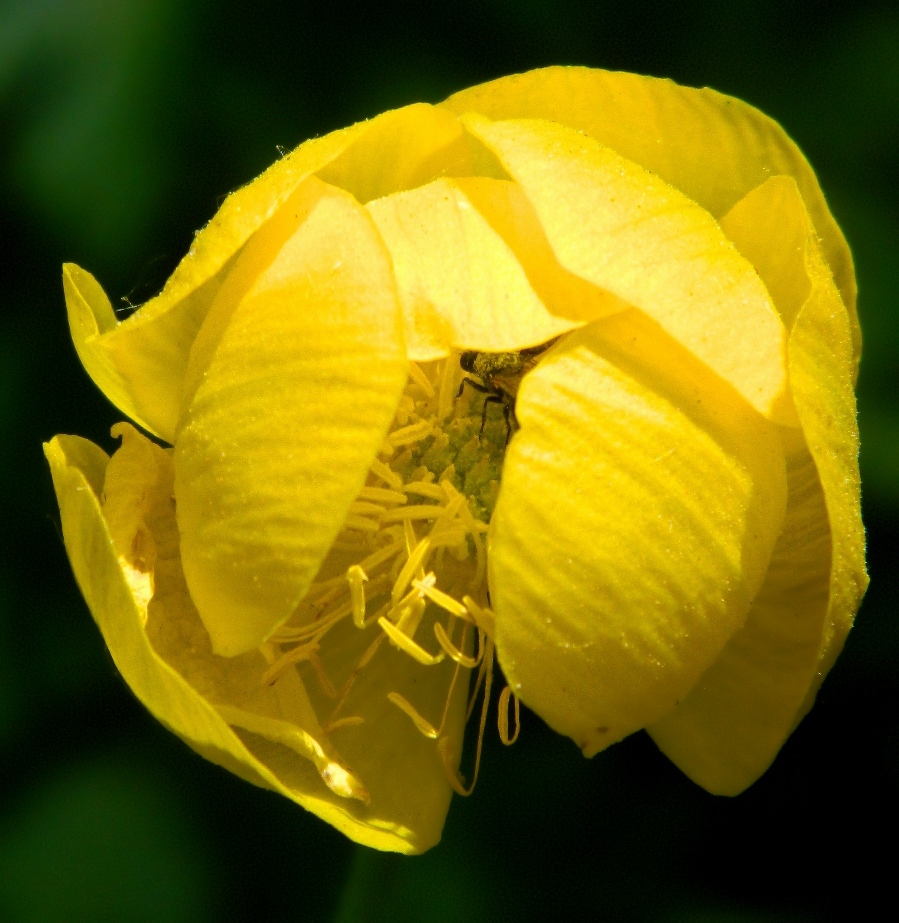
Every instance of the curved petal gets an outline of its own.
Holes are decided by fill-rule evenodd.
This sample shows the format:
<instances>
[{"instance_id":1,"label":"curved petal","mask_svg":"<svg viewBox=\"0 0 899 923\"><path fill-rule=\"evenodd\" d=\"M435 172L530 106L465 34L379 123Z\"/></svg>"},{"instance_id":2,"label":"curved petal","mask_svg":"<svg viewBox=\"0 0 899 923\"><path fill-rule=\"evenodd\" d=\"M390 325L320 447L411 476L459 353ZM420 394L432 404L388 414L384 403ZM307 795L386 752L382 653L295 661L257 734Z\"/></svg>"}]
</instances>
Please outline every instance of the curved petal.
<instances>
[{"instance_id":1,"label":"curved petal","mask_svg":"<svg viewBox=\"0 0 899 923\"><path fill-rule=\"evenodd\" d=\"M824 445L819 433L814 459L798 433L788 454L789 498L784 530L775 549L767 578L743 626L685 701L648 730L662 750L692 779L714 793L737 794L761 776L810 704L817 686L843 641L865 586L854 435L854 418L845 312L818 250L815 231L794 181L789 177L772 177L738 203L721 221L722 228L757 269L789 329L807 343L806 311L826 312L825 327L818 330L817 359L795 355L796 342L791 339L791 368L799 413L813 440L822 413L832 413ZM828 663L818 666L823 653Z\"/></svg>"},{"instance_id":2,"label":"curved petal","mask_svg":"<svg viewBox=\"0 0 899 923\"><path fill-rule=\"evenodd\" d=\"M473 110L492 119L543 119L560 123L583 132L665 180L718 218L727 212L741 198L772 175L785 174L795 178L822 242L823 253L850 313L855 367L860 353L861 337L856 314L856 286L851 255L844 237L827 206L814 172L799 149L776 122L746 103L706 88L681 87L670 80L582 67L549 67L495 80L454 94L441 105L459 115Z\"/></svg>"},{"instance_id":3,"label":"curved petal","mask_svg":"<svg viewBox=\"0 0 899 923\"><path fill-rule=\"evenodd\" d=\"M436 740L424 736L411 721L387 696L398 692L435 728L439 730L446 709L441 735L454 743L451 749L458 761L462 746L469 691L468 673L463 669L453 685L454 664L448 660L426 668L389 643L382 643L371 661L358 671L338 716L363 719L361 724L332 732L344 760L364 782L372 802L390 823L410 831L407 836L416 843L416 851L423 851L439 841L452 794ZM347 619L329 632L319 651L322 667L336 689L342 689L381 630L376 626L360 631ZM325 719L335 709L335 699L330 698L309 668L301 671L315 709ZM430 651L440 650L433 634L431 614L426 614L417 638L430 637Z\"/></svg>"},{"instance_id":4,"label":"curved petal","mask_svg":"<svg viewBox=\"0 0 899 923\"><path fill-rule=\"evenodd\" d=\"M864 559L864 528L861 520L856 405L853 386L856 367L849 317L821 251L817 234L796 184L789 177L772 177L743 199L722 220L722 226L741 251L752 260L790 329L788 352L793 397L808 447L817 469L827 511L832 557L828 609L818 666L802 704L793 715L792 728L809 709L820 684L841 649L868 583ZM793 262L767 250L765 240L778 249L789 247L794 255Z\"/></svg>"},{"instance_id":5,"label":"curved petal","mask_svg":"<svg viewBox=\"0 0 899 923\"><path fill-rule=\"evenodd\" d=\"M783 531L775 547L766 579L744 623L690 693L669 713L646 729L663 752L692 780L714 794L737 795L764 774L793 728L794 720L809 687L817 665L827 609L831 566L831 535L818 472L801 436L794 430L786 430L786 436L792 444L787 456L788 504Z\"/></svg>"},{"instance_id":6,"label":"curved petal","mask_svg":"<svg viewBox=\"0 0 899 923\"><path fill-rule=\"evenodd\" d=\"M257 651L229 659L214 656L206 633L188 595L177 557L177 532L170 502L172 475L170 458L154 445L149 451L156 457L157 479L146 493L146 527L153 533L159 553L154 569L156 589L146 626L117 558L99 500L109 459L101 450L86 440L62 435L45 446L59 500L65 541L76 578L122 676L149 711L200 754L247 780L287 796L365 846L407 853L423 852L439 836L442 814L435 823L432 803L402 799L403 790L368 802L338 794L340 770L347 761L338 755L319 724L298 675L294 673L284 696L261 680L267 664ZM124 435L142 455L149 444L132 430ZM261 748L274 757L269 761L255 752ZM399 802L403 806L398 818L391 813Z\"/></svg>"},{"instance_id":7,"label":"curved petal","mask_svg":"<svg viewBox=\"0 0 899 923\"><path fill-rule=\"evenodd\" d=\"M517 408L521 427L507 453L500 494L491 527L490 572L500 662L515 692L555 729L572 737L588 756L657 719L689 691L741 624L764 576L783 518L785 503L784 459L775 428L639 311L628 311L590 325L565 338L522 383Z\"/></svg>"},{"instance_id":8,"label":"curved petal","mask_svg":"<svg viewBox=\"0 0 899 923\"><path fill-rule=\"evenodd\" d=\"M784 330L756 273L728 242L712 217L682 194L638 166L574 130L553 123L533 121L490 122L482 117L465 117L466 126L495 153L529 199L562 266L644 311L685 347L737 389L758 410L778 422L796 422L787 387Z\"/></svg>"},{"instance_id":9,"label":"curved petal","mask_svg":"<svg viewBox=\"0 0 899 923\"><path fill-rule=\"evenodd\" d=\"M457 118L440 108L425 103L418 103L384 113L367 123L365 132L337 157L317 171L319 178L350 193L362 204L381 197L424 185L442 176L467 176L473 169L469 142Z\"/></svg>"},{"instance_id":10,"label":"curved petal","mask_svg":"<svg viewBox=\"0 0 899 923\"><path fill-rule=\"evenodd\" d=\"M369 123L361 123L305 143L249 184L229 195L213 219L197 234L190 249L167 282L163 291L120 324L104 306L110 304L91 275L70 265L66 267L66 293L72 333L80 358L94 381L118 408L151 432L172 443L178 420L182 383L191 345L234 257L249 238L280 209L306 177L330 161L366 131ZM91 307L98 320L93 330L82 320L73 325L72 316L86 317L82 301Z\"/></svg>"},{"instance_id":11,"label":"curved petal","mask_svg":"<svg viewBox=\"0 0 899 923\"><path fill-rule=\"evenodd\" d=\"M420 362L445 357L452 348L507 352L547 341L577 325L552 315L537 295L516 255L466 194L473 183L440 179L427 185L370 202L367 207L392 257L404 319L409 358ZM512 186L497 180L480 179L478 186ZM596 291L596 301L602 300L602 293Z\"/></svg>"},{"instance_id":12,"label":"curved petal","mask_svg":"<svg viewBox=\"0 0 899 923\"><path fill-rule=\"evenodd\" d=\"M190 249L160 293L123 322L117 323L100 288L89 274L67 266L66 293L73 336L80 356L91 377L115 405L147 430L172 443L177 428L183 380L192 343L237 254L249 239L277 213L310 175L319 172L333 184L345 187L364 201L429 181L439 175L470 172L468 145L456 118L435 107L417 103L308 141L276 163L254 181L230 194L212 220L197 234Z\"/></svg>"},{"instance_id":13,"label":"curved petal","mask_svg":"<svg viewBox=\"0 0 899 923\"><path fill-rule=\"evenodd\" d=\"M257 647L295 608L337 534L386 435L408 374L400 318L389 258L366 212L348 195L312 178L243 253L209 314L193 350L186 380L196 386L175 443L176 497L184 569L190 591L218 654L232 655Z\"/></svg>"}]
</instances>

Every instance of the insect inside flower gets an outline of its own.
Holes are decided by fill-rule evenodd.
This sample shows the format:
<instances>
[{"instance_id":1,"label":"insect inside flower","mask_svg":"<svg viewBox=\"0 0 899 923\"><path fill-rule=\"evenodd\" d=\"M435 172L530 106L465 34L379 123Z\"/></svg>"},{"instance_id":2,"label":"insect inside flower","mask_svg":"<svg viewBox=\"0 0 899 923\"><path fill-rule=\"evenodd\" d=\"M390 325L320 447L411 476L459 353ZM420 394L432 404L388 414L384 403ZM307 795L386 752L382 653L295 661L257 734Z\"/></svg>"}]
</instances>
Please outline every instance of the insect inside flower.
<instances>
[{"instance_id":1,"label":"insect inside flower","mask_svg":"<svg viewBox=\"0 0 899 923\"><path fill-rule=\"evenodd\" d=\"M482 411L481 434L486 424L488 408L491 403L501 406L507 429L507 443L518 424L515 414L515 401L522 378L525 374L536 366L540 356L556 342L558 337L544 343L515 352L488 352L466 351L461 354L460 363L462 369L476 376L478 380L467 377L462 381L457 397L461 396L466 384L485 395Z\"/></svg>"}]
</instances>

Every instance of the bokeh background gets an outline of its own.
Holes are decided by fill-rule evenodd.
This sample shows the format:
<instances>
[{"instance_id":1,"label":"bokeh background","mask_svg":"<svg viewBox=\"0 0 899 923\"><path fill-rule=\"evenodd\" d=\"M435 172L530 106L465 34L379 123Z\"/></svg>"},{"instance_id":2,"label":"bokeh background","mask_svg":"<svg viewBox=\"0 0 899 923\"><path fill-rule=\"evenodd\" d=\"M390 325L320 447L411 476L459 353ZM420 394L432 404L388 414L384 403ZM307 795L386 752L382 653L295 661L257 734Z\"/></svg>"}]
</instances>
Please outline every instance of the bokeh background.
<instances>
[{"instance_id":1,"label":"bokeh background","mask_svg":"<svg viewBox=\"0 0 899 923\"><path fill-rule=\"evenodd\" d=\"M899 10L895 2L814 2L810 0L681 0L677 3L597 0L432 0L290 0L0 0L0 790L0 921L394 921L581 920L749 923L870 919L873 901L890 895L899 744L897 736L897 552L893 539L899 514L899 307ZM363 852L296 806L202 761L149 717L118 678L70 575L40 443L58 432L79 433L111 449L109 426L118 418L78 365L65 322L59 264L70 259L93 271L122 308L153 295L225 193L261 172L283 147L416 99L437 102L456 88L551 62L621 68L713 87L748 100L781 121L811 160L856 256L866 343L859 392L872 585L848 645L808 716L765 777L737 800L713 798L684 779L641 734L590 761L527 714L519 744L507 751L489 733L481 780L472 798L454 801L442 844L420 859L385 859Z\"/></svg>"}]
</instances>

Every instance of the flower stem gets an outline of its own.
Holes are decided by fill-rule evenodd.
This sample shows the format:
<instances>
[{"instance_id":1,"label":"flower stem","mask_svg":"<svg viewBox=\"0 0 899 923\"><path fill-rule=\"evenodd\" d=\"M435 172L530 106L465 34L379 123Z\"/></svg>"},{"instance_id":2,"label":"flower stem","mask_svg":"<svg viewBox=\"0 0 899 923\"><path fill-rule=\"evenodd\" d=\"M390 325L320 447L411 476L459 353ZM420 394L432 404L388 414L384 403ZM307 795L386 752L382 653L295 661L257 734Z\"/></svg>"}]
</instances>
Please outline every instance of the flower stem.
<instances>
[{"instance_id":1,"label":"flower stem","mask_svg":"<svg viewBox=\"0 0 899 923\"><path fill-rule=\"evenodd\" d=\"M334 917L334 923L372 923L386 919L385 910L390 903L401 856L395 853L383 852L363 846L356 846L349 870Z\"/></svg>"}]
</instances>

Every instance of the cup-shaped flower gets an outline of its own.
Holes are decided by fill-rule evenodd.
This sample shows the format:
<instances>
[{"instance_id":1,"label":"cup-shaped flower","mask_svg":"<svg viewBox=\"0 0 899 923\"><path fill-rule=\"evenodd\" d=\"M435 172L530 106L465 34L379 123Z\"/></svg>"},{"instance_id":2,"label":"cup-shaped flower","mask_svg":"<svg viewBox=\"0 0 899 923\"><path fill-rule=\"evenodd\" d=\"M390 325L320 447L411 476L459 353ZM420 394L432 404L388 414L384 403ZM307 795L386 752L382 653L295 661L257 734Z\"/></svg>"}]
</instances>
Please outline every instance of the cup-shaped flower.
<instances>
[{"instance_id":1,"label":"cup-shaped flower","mask_svg":"<svg viewBox=\"0 0 899 923\"><path fill-rule=\"evenodd\" d=\"M713 793L736 794L761 775L811 703L851 624L865 586L853 386L860 347L851 257L808 164L779 126L738 100L648 77L552 67L476 87L435 106L413 105L308 142L228 198L158 295L121 323L92 276L70 264L63 275L72 335L86 370L114 404L159 443L123 422L113 457L80 438L60 435L47 446L75 576L123 676L150 712L207 758L297 801L363 844L406 852L422 851L438 840L452 791L467 792L476 755L460 770L463 729L473 710L486 722L495 655L507 683L499 698L499 733L508 743L520 700L590 756L642 727L686 774Z\"/></svg>"}]
</instances>

